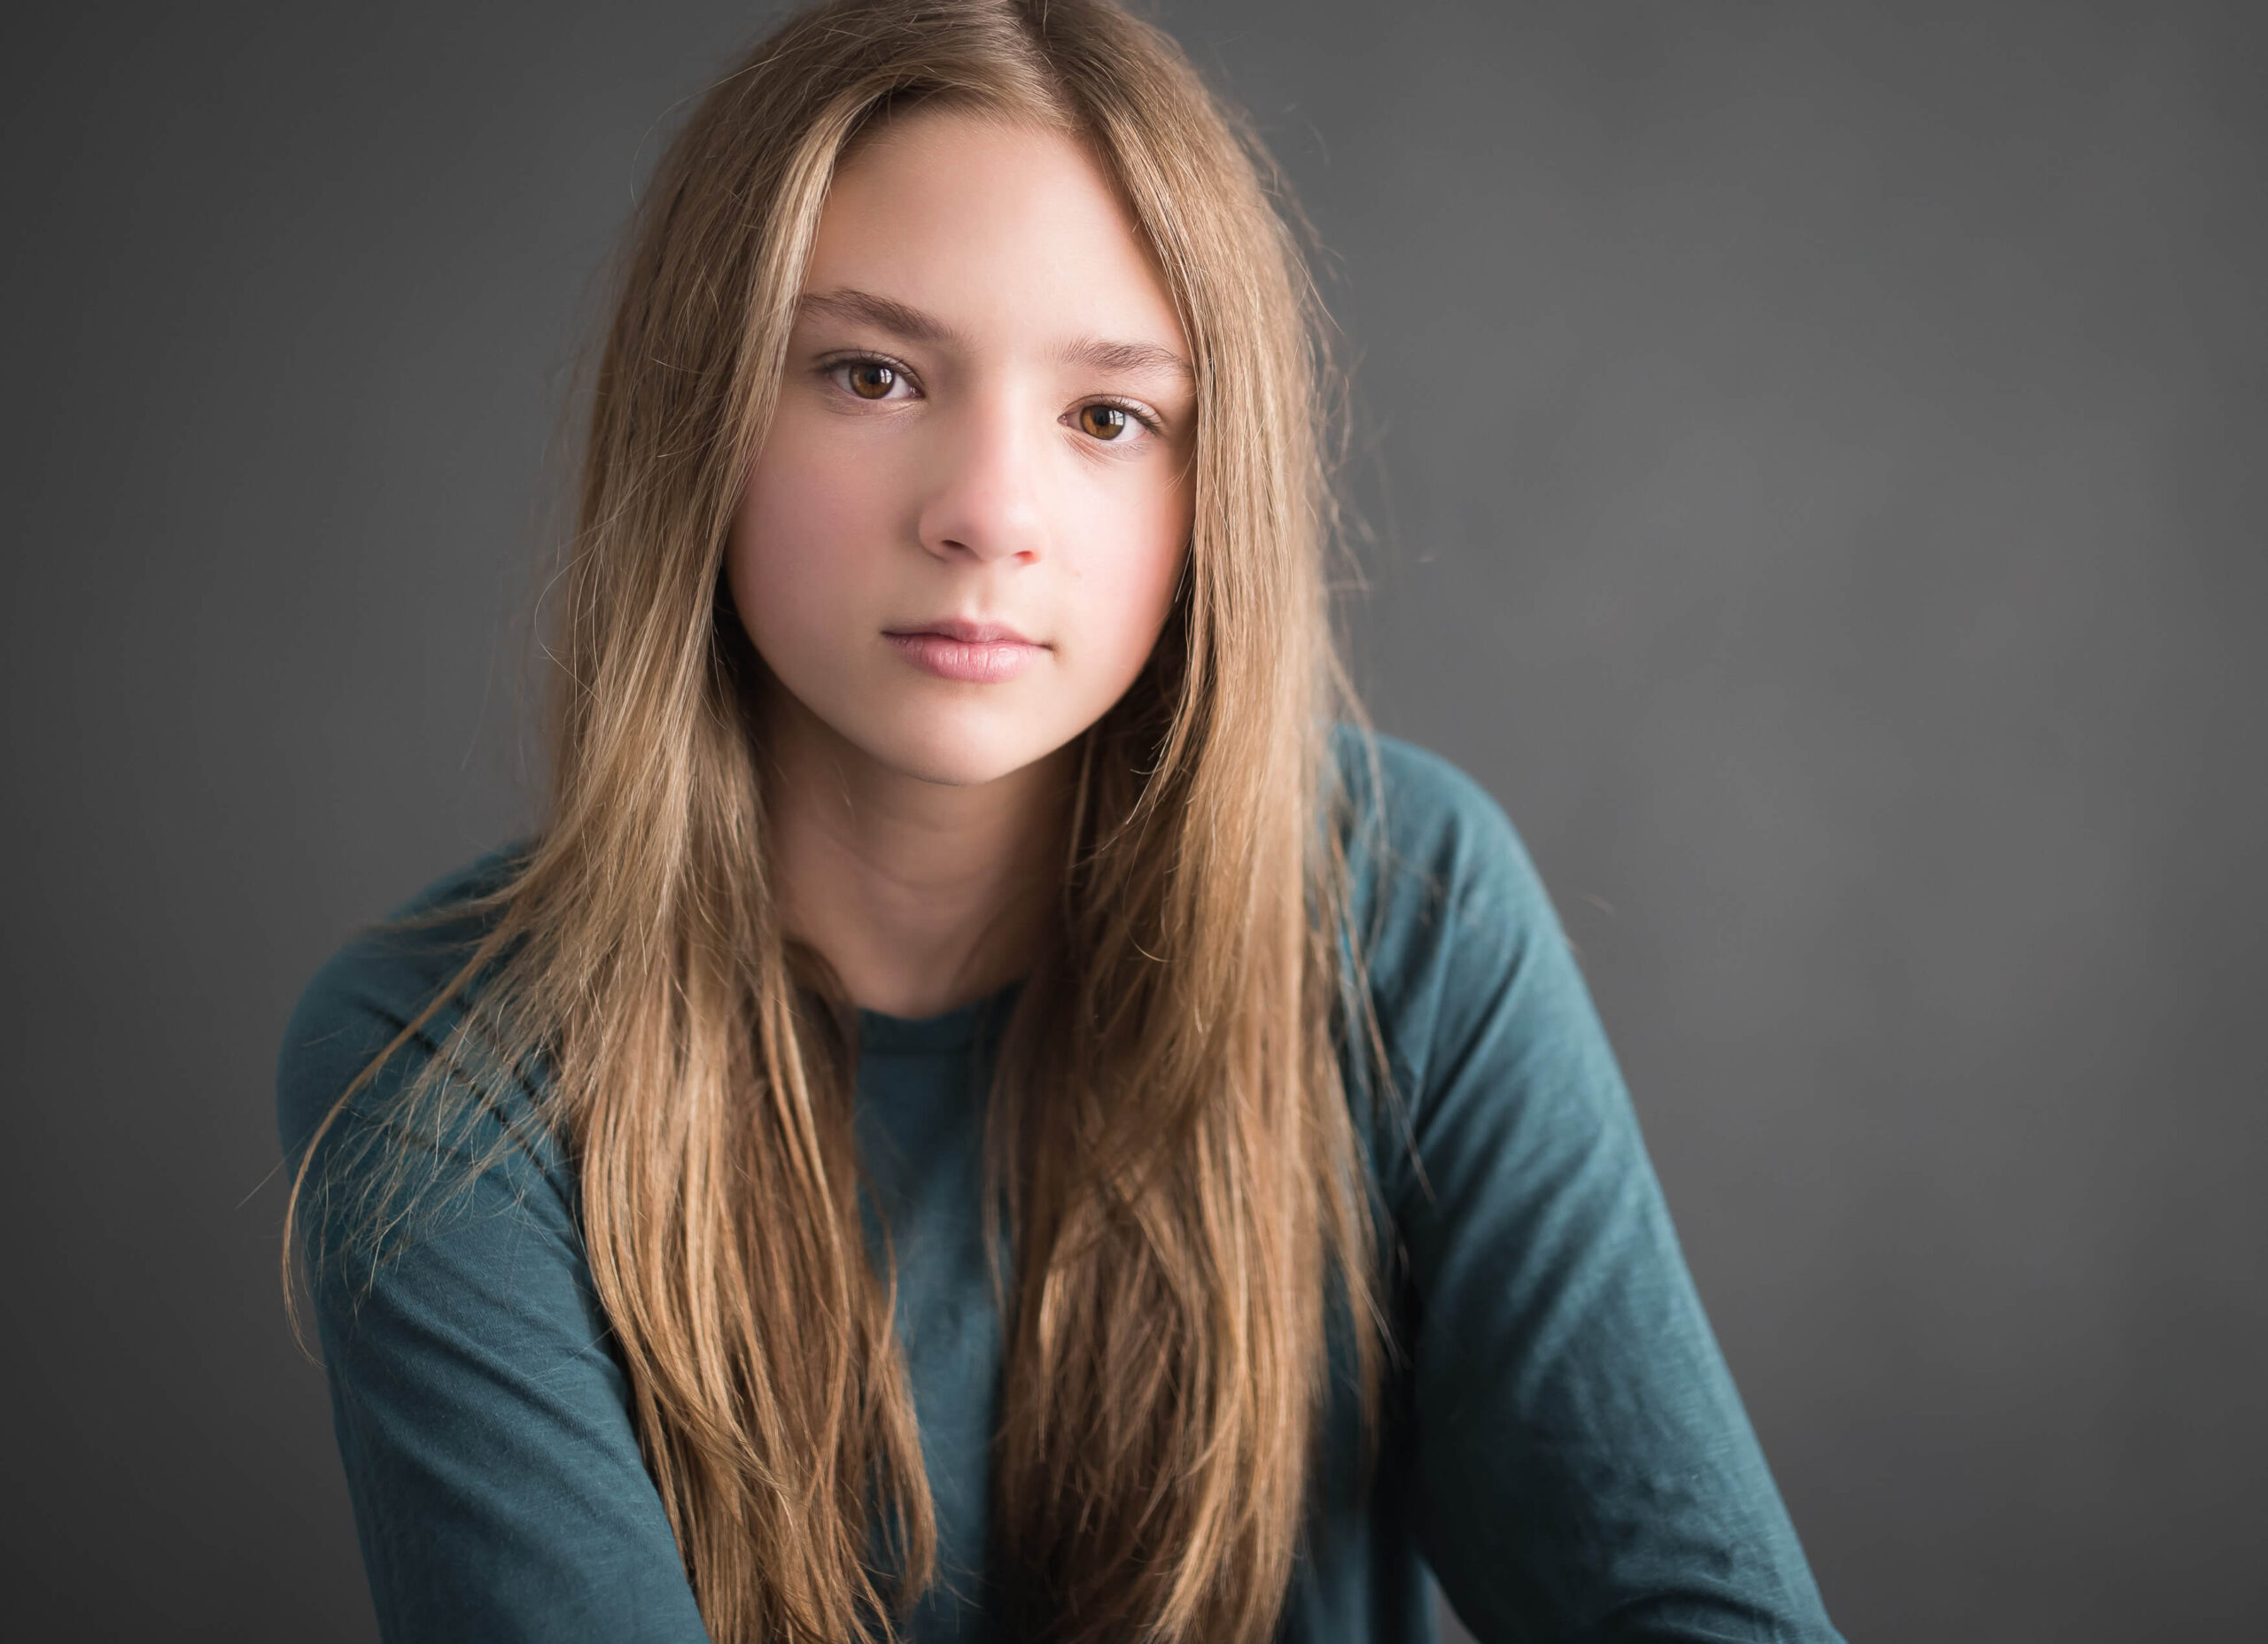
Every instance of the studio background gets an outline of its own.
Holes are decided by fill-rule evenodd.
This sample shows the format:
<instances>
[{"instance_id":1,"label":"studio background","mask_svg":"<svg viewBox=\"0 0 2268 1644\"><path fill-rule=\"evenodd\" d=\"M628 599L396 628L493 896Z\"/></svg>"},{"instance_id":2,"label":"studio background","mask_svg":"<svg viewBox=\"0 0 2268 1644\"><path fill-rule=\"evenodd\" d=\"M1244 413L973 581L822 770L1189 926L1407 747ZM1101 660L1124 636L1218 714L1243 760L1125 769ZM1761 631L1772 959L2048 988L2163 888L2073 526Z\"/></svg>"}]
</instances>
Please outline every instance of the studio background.
<instances>
[{"instance_id":1,"label":"studio background","mask_svg":"<svg viewBox=\"0 0 2268 1644\"><path fill-rule=\"evenodd\" d=\"M1322 282L1355 360L1361 423L1348 483L1370 530L1352 633L1379 723L1459 761L1505 803L1552 888L1619 1052L1697 1281L1835 1617L1852 1640L2233 1637L2268 1601L2268 1261L2262 1059L2268 342L2262 29L2249 6L1172 4L1159 14L1273 143L1330 252ZM373 1632L320 1371L295 1350L279 1303L272 1065L285 1013L311 970L358 924L527 824L537 767L518 752L529 612L558 516L561 396L598 311L595 276L680 105L773 14L764 5L16 6L0 53L6 523L6 1145L0 1150L11 1437L0 1553L15 1636L357 1640Z\"/></svg>"}]
</instances>

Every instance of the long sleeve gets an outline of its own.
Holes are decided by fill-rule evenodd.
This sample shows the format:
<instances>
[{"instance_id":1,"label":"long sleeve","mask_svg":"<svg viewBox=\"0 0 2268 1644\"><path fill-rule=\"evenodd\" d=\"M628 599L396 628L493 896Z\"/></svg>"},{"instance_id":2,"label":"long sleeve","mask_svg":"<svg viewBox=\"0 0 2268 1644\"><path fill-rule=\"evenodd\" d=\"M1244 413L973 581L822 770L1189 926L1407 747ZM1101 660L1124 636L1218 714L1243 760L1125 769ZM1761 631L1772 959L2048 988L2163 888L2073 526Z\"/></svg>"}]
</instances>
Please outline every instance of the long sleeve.
<instances>
[{"instance_id":1,"label":"long sleeve","mask_svg":"<svg viewBox=\"0 0 2268 1644\"><path fill-rule=\"evenodd\" d=\"M1455 1609L1483 1644L1538 1640L1834 1640L1832 1627L1689 1276L1620 1075L1556 915L1521 845L1493 800L1444 762L1396 745L1386 827L1396 846L1379 888L1394 939L1381 954L1379 1002L1410 1127L1375 1144L1416 1300L1411 1342L1419 1541Z\"/></svg>"},{"instance_id":2,"label":"long sleeve","mask_svg":"<svg viewBox=\"0 0 2268 1644\"><path fill-rule=\"evenodd\" d=\"M309 1201L310 1289L332 1395L335 1424L382 1634L386 1640L695 1644L707 1639L662 1503L642 1462L602 1312L587 1284L568 1170L526 1113L476 1113L445 1128L402 1121L395 1097L431 1047L406 1045L325 1139L315 1163L329 1188ZM279 1070L279 1120L290 1163L333 1099L446 974L430 942L368 936L343 951L311 983L288 1028ZM372 1214L407 1209L372 1263L367 1235ZM390 1190L381 1159L406 1162L422 1195ZM388 1127L381 1149L364 1147L377 1126Z\"/></svg>"}]
</instances>

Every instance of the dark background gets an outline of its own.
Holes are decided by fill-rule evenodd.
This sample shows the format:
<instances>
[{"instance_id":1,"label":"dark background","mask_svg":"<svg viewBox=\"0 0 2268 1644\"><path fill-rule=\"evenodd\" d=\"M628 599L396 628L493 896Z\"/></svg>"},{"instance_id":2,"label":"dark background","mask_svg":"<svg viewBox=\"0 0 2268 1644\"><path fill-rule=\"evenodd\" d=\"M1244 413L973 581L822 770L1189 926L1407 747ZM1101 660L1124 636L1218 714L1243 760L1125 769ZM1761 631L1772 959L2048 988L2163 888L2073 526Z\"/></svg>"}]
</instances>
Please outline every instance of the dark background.
<instances>
[{"instance_id":1,"label":"dark background","mask_svg":"<svg viewBox=\"0 0 2268 1644\"><path fill-rule=\"evenodd\" d=\"M1270 136L1332 252L1324 283L1360 360L1356 496L1376 531L1354 632L1379 723L1460 761L1506 803L1553 886L1619 1051L1697 1278L1835 1616L1853 1640L2234 1637L2268 1600L2264 992L2263 531L2268 426L2264 35L2249 6L1177 4L1163 17ZM296 990L350 927L525 824L533 785L516 741L535 566L553 531L566 374L595 316L593 278L679 106L770 14L765 6L508 4L12 8L4 85L5 895L6 1614L49 1636L353 1640L371 1630L320 1372L293 1349L278 1299L270 1067Z\"/></svg>"}]
</instances>

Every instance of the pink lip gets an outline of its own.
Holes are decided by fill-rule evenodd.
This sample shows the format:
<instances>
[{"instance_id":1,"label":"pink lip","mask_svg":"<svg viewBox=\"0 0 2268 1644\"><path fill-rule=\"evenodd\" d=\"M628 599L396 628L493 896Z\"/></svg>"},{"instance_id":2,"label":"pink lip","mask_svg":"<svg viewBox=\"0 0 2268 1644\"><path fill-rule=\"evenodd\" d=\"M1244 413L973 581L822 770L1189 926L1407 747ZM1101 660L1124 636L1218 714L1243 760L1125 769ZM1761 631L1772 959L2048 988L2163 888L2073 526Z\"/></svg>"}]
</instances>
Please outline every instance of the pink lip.
<instances>
[{"instance_id":1,"label":"pink lip","mask_svg":"<svg viewBox=\"0 0 2268 1644\"><path fill-rule=\"evenodd\" d=\"M933 621L922 622L916 626L900 630L888 631L892 636L933 635L966 642L981 643L1005 641L1021 644L1031 644L1024 635L1006 624L950 617Z\"/></svg>"},{"instance_id":2,"label":"pink lip","mask_svg":"<svg viewBox=\"0 0 2268 1644\"><path fill-rule=\"evenodd\" d=\"M914 664L942 678L965 682L998 683L1015 678L1033 663L1045 648L1002 624L946 619L924 624L920 630L887 631L884 637Z\"/></svg>"}]
</instances>

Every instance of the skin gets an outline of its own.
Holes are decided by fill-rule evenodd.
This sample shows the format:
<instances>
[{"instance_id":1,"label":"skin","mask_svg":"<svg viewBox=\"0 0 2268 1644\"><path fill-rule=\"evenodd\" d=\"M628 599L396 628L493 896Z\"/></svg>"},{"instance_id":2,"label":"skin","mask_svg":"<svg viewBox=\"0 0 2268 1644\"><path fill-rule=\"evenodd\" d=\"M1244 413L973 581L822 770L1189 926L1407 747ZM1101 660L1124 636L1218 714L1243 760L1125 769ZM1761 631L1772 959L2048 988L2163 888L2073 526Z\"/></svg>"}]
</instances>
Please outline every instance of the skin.
<instances>
[{"instance_id":1,"label":"skin","mask_svg":"<svg viewBox=\"0 0 2268 1644\"><path fill-rule=\"evenodd\" d=\"M856 1004L898 1016L930 1015L984 996L1026 970L1060 872L1078 739L1133 683L1166 622L1192 528L1195 399L1186 346L1165 281L1110 181L1080 144L1060 134L946 110L902 118L861 145L837 171L818 232L773 423L749 474L727 552L726 577L738 616L771 673L764 718L776 879L786 928L823 952ZM920 665L899 639L958 619L1008 625L1035 647L1014 679L945 679Z\"/></svg>"}]
</instances>

